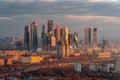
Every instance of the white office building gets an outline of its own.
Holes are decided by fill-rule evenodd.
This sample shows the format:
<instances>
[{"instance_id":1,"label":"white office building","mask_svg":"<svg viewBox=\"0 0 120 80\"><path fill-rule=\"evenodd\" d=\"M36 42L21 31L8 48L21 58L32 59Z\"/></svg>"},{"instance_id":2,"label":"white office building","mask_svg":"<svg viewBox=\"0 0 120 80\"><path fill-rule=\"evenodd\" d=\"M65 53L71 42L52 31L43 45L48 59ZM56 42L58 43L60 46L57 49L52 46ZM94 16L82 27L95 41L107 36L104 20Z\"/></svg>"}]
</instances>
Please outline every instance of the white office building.
<instances>
[{"instance_id":1,"label":"white office building","mask_svg":"<svg viewBox=\"0 0 120 80\"><path fill-rule=\"evenodd\" d=\"M77 63L74 63L74 70L77 72L81 72L82 70L82 66L79 62L75 62Z\"/></svg>"}]
</instances>

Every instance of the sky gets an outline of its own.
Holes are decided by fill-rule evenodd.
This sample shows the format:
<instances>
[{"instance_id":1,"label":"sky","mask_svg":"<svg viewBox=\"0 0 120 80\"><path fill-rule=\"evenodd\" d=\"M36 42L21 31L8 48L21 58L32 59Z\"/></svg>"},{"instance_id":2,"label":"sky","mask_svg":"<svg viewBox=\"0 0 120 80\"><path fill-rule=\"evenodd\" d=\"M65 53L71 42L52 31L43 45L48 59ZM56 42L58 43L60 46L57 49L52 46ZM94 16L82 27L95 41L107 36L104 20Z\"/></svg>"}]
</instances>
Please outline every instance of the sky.
<instances>
[{"instance_id":1,"label":"sky","mask_svg":"<svg viewBox=\"0 0 120 80\"><path fill-rule=\"evenodd\" d=\"M120 0L0 0L0 36L13 37L24 37L24 27L30 24L32 21L37 20L39 24L38 27L38 34L40 38L40 36L43 23L46 27L47 29L47 21L49 20L53 20L54 22L54 26L56 23L60 24L61 27L67 26L69 27L69 31L73 32L77 32L79 36L79 39L83 39L84 37L84 28L87 27L93 28L96 27L98 28L98 35L101 40L104 36L104 38L111 39L119 40L120 42L120 35L119 37L120 31Z\"/></svg>"}]
</instances>

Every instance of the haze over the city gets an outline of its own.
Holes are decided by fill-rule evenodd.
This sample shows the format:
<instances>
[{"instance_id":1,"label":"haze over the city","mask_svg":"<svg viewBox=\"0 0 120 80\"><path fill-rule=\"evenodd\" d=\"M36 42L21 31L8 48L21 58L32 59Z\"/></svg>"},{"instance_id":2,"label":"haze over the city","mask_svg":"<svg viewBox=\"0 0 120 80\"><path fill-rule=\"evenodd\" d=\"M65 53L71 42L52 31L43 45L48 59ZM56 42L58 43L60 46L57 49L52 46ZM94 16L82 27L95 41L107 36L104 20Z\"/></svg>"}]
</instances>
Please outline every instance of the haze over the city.
<instances>
[{"instance_id":1,"label":"haze over the city","mask_svg":"<svg viewBox=\"0 0 120 80\"><path fill-rule=\"evenodd\" d=\"M119 33L120 29L120 0L18 0L0 0L0 36L5 36L20 37L24 37L24 27L29 24L33 21L36 20L39 22L38 31L39 36L40 36L41 30L42 25L45 24L47 27L47 20L53 20L54 24L59 23L61 27L67 25L72 32L78 32L80 39L83 39L84 33L84 28L87 27L97 27L98 29L99 38L105 37L111 39L118 40L120 41Z\"/></svg>"}]
</instances>

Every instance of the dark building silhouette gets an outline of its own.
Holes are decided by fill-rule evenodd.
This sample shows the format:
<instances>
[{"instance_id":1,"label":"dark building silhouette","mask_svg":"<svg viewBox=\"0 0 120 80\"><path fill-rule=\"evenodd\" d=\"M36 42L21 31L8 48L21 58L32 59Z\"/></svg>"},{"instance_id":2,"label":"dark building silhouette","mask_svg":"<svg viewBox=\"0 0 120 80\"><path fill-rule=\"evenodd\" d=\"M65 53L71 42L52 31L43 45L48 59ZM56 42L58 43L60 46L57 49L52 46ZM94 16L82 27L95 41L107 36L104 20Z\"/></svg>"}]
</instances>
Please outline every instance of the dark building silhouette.
<instances>
[{"instance_id":1,"label":"dark building silhouette","mask_svg":"<svg viewBox=\"0 0 120 80\"><path fill-rule=\"evenodd\" d=\"M74 36L74 41L77 48L78 46L78 35L75 31Z\"/></svg>"},{"instance_id":2,"label":"dark building silhouette","mask_svg":"<svg viewBox=\"0 0 120 80\"><path fill-rule=\"evenodd\" d=\"M25 27L24 38L24 42L25 50L29 50L30 46L30 30L29 26L27 26Z\"/></svg>"},{"instance_id":3,"label":"dark building silhouette","mask_svg":"<svg viewBox=\"0 0 120 80\"><path fill-rule=\"evenodd\" d=\"M56 39L57 44L60 40L60 28L58 24L56 24L56 28L54 30L54 35Z\"/></svg>"},{"instance_id":4,"label":"dark building silhouette","mask_svg":"<svg viewBox=\"0 0 120 80\"><path fill-rule=\"evenodd\" d=\"M97 28L94 28L93 31L93 48L96 48L98 44L98 39L97 32Z\"/></svg>"},{"instance_id":5,"label":"dark building silhouette","mask_svg":"<svg viewBox=\"0 0 120 80\"><path fill-rule=\"evenodd\" d=\"M68 38L69 46L72 46L73 44L73 34L70 32L69 31Z\"/></svg>"},{"instance_id":6,"label":"dark building silhouette","mask_svg":"<svg viewBox=\"0 0 120 80\"><path fill-rule=\"evenodd\" d=\"M42 44L42 48L43 50L46 42L44 41L46 41L45 38L46 35L45 30L45 25L42 25L42 30L41 34Z\"/></svg>"},{"instance_id":7,"label":"dark building silhouette","mask_svg":"<svg viewBox=\"0 0 120 80\"><path fill-rule=\"evenodd\" d=\"M108 40L104 39L103 42L103 49L105 53L108 49Z\"/></svg>"},{"instance_id":8,"label":"dark building silhouette","mask_svg":"<svg viewBox=\"0 0 120 80\"><path fill-rule=\"evenodd\" d=\"M61 28L60 29L60 40L62 40L63 36L63 30L65 29Z\"/></svg>"},{"instance_id":9,"label":"dark building silhouette","mask_svg":"<svg viewBox=\"0 0 120 80\"><path fill-rule=\"evenodd\" d=\"M53 20L48 20L48 33L50 33L50 31L53 35Z\"/></svg>"},{"instance_id":10,"label":"dark building silhouette","mask_svg":"<svg viewBox=\"0 0 120 80\"><path fill-rule=\"evenodd\" d=\"M53 20L48 20L48 28L47 35L48 33L47 40L47 49L50 49L51 47L51 38L53 35Z\"/></svg>"},{"instance_id":11,"label":"dark building silhouette","mask_svg":"<svg viewBox=\"0 0 120 80\"><path fill-rule=\"evenodd\" d=\"M35 50L37 49L38 43L37 28L38 24L35 20L31 25L31 48Z\"/></svg>"},{"instance_id":12,"label":"dark building silhouette","mask_svg":"<svg viewBox=\"0 0 120 80\"><path fill-rule=\"evenodd\" d=\"M24 50L24 40L22 39L18 39L15 41L16 49L17 50Z\"/></svg>"},{"instance_id":13,"label":"dark building silhouette","mask_svg":"<svg viewBox=\"0 0 120 80\"><path fill-rule=\"evenodd\" d=\"M45 34L45 25L42 25L42 30L41 37L43 38Z\"/></svg>"},{"instance_id":14,"label":"dark building silhouette","mask_svg":"<svg viewBox=\"0 0 120 80\"><path fill-rule=\"evenodd\" d=\"M85 28L85 44L86 48L90 48L91 46L91 28Z\"/></svg>"}]
</instances>

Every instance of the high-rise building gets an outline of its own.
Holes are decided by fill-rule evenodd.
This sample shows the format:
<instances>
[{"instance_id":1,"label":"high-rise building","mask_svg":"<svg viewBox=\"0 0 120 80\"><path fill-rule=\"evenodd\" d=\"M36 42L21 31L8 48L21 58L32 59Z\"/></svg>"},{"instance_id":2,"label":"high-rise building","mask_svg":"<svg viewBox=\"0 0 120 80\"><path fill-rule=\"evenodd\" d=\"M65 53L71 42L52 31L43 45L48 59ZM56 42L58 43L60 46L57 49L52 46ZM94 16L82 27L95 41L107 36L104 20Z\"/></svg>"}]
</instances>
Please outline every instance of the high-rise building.
<instances>
[{"instance_id":1,"label":"high-rise building","mask_svg":"<svg viewBox=\"0 0 120 80\"><path fill-rule=\"evenodd\" d=\"M51 36L51 47L57 46L56 45L56 38L53 36Z\"/></svg>"},{"instance_id":2,"label":"high-rise building","mask_svg":"<svg viewBox=\"0 0 120 80\"><path fill-rule=\"evenodd\" d=\"M62 40L57 44L59 44L58 47L58 58L65 58L65 53L66 55L65 51L65 47L64 40Z\"/></svg>"},{"instance_id":3,"label":"high-rise building","mask_svg":"<svg viewBox=\"0 0 120 80\"><path fill-rule=\"evenodd\" d=\"M53 35L53 20L48 20L48 33L50 33L50 31Z\"/></svg>"},{"instance_id":4,"label":"high-rise building","mask_svg":"<svg viewBox=\"0 0 120 80\"><path fill-rule=\"evenodd\" d=\"M60 34L62 34L60 42L58 44L58 58L64 58L69 57L69 47L68 36L69 30L68 32L68 27L66 25L64 28L60 29Z\"/></svg>"},{"instance_id":5,"label":"high-rise building","mask_svg":"<svg viewBox=\"0 0 120 80\"><path fill-rule=\"evenodd\" d=\"M85 44L86 48L90 48L91 46L91 28L85 28Z\"/></svg>"},{"instance_id":6,"label":"high-rise building","mask_svg":"<svg viewBox=\"0 0 120 80\"><path fill-rule=\"evenodd\" d=\"M41 36L42 44L42 48L43 50L46 42L44 41L46 41L45 38L45 33L46 35L45 30L45 25L42 25L42 29Z\"/></svg>"},{"instance_id":7,"label":"high-rise building","mask_svg":"<svg viewBox=\"0 0 120 80\"><path fill-rule=\"evenodd\" d=\"M44 37L42 39L42 49L46 49L47 47L47 43L48 39L47 41L48 37L47 33L45 33Z\"/></svg>"},{"instance_id":8,"label":"high-rise building","mask_svg":"<svg viewBox=\"0 0 120 80\"><path fill-rule=\"evenodd\" d=\"M48 20L48 28L47 35L48 33L47 42L47 49L51 48L51 36L53 36L53 20Z\"/></svg>"},{"instance_id":9,"label":"high-rise building","mask_svg":"<svg viewBox=\"0 0 120 80\"><path fill-rule=\"evenodd\" d=\"M105 53L108 49L108 40L104 39L103 42L103 49Z\"/></svg>"},{"instance_id":10,"label":"high-rise building","mask_svg":"<svg viewBox=\"0 0 120 80\"><path fill-rule=\"evenodd\" d=\"M27 26L25 27L24 38L24 45L26 50L29 50L30 46L30 30L29 26Z\"/></svg>"},{"instance_id":11,"label":"high-rise building","mask_svg":"<svg viewBox=\"0 0 120 80\"><path fill-rule=\"evenodd\" d=\"M51 47L51 37L52 37L51 33L47 33L47 49L50 49Z\"/></svg>"},{"instance_id":12,"label":"high-rise building","mask_svg":"<svg viewBox=\"0 0 120 80\"><path fill-rule=\"evenodd\" d=\"M78 46L78 35L75 31L74 36L74 41L77 48Z\"/></svg>"},{"instance_id":13,"label":"high-rise building","mask_svg":"<svg viewBox=\"0 0 120 80\"><path fill-rule=\"evenodd\" d=\"M63 38L63 32L64 28L60 28L60 40L64 39Z\"/></svg>"},{"instance_id":14,"label":"high-rise building","mask_svg":"<svg viewBox=\"0 0 120 80\"><path fill-rule=\"evenodd\" d=\"M41 37L43 38L45 34L45 25L42 25L42 30Z\"/></svg>"},{"instance_id":15,"label":"high-rise building","mask_svg":"<svg viewBox=\"0 0 120 80\"><path fill-rule=\"evenodd\" d=\"M93 48L96 48L98 44L98 40L97 33L97 28L94 28L93 31Z\"/></svg>"},{"instance_id":16,"label":"high-rise building","mask_svg":"<svg viewBox=\"0 0 120 80\"><path fill-rule=\"evenodd\" d=\"M55 30L55 34L54 32L56 39L57 42L61 41L60 40L60 27L56 26Z\"/></svg>"},{"instance_id":17,"label":"high-rise building","mask_svg":"<svg viewBox=\"0 0 120 80\"><path fill-rule=\"evenodd\" d=\"M33 23L32 21L31 28L31 48L35 50L37 49L38 43L37 28L38 24L37 20L36 22L35 20Z\"/></svg>"},{"instance_id":18,"label":"high-rise building","mask_svg":"<svg viewBox=\"0 0 120 80\"><path fill-rule=\"evenodd\" d=\"M68 44L68 32L69 34L68 27L66 25L64 28L63 34L63 38L65 42L65 44Z\"/></svg>"},{"instance_id":19,"label":"high-rise building","mask_svg":"<svg viewBox=\"0 0 120 80\"><path fill-rule=\"evenodd\" d=\"M69 57L69 53L70 55L69 50L69 44L65 44L65 57Z\"/></svg>"},{"instance_id":20,"label":"high-rise building","mask_svg":"<svg viewBox=\"0 0 120 80\"><path fill-rule=\"evenodd\" d=\"M65 57L69 57L69 46L68 39L68 35L69 31L67 26L65 26L63 32L63 38L65 46Z\"/></svg>"},{"instance_id":21,"label":"high-rise building","mask_svg":"<svg viewBox=\"0 0 120 80\"><path fill-rule=\"evenodd\" d=\"M70 32L69 31L68 38L69 46L72 47L73 43L73 34Z\"/></svg>"}]
</instances>

